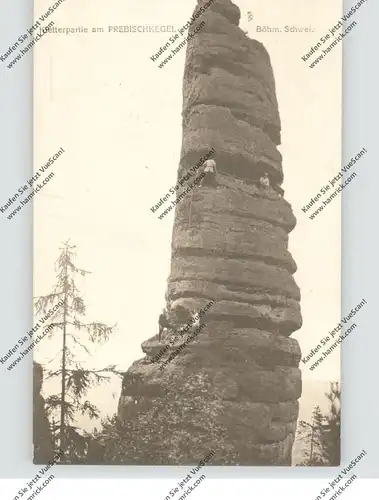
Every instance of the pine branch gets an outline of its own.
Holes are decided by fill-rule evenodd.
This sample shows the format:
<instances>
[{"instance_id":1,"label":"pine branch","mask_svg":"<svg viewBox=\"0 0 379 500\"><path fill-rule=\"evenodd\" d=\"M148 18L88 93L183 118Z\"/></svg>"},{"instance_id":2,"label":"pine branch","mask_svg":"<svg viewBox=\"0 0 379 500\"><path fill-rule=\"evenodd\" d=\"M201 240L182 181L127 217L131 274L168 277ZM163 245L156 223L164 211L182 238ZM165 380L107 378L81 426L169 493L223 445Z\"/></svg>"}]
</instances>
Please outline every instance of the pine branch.
<instances>
[{"instance_id":1,"label":"pine branch","mask_svg":"<svg viewBox=\"0 0 379 500\"><path fill-rule=\"evenodd\" d=\"M41 314L45 314L50 308L55 306L57 302L57 297L63 293L64 292L61 292L57 293L52 293L45 296L40 296L33 299L34 301L34 305L36 309L36 313L39 315ZM59 308L54 314L54 315L61 310Z\"/></svg>"},{"instance_id":2,"label":"pine branch","mask_svg":"<svg viewBox=\"0 0 379 500\"><path fill-rule=\"evenodd\" d=\"M73 351L66 345L66 359L67 365L74 363L74 359L75 360Z\"/></svg>"},{"instance_id":3,"label":"pine branch","mask_svg":"<svg viewBox=\"0 0 379 500\"><path fill-rule=\"evenodd\" d=\"M76 344L77 344L85 350L89 356L92 356L91 352L87 349L87 347L82 344L77 340L75 336L70 333L67 333L68 336L73 339Z\"/></svg>"},{"instance_id":4,"label":"pine branch","mask_svg":"<svg viewBox=\"0 0 379 500\"><path fill-rule=\"evenodd\" d=\"M72 299L72 302L71 307L73 312L80 315L84 315L86 311L86 308L84 302L82 298L78 296L74 296Z\"/></svg>"},{"instance_id":5,"label":"pine branch","mask_svg":"<svg viewBox=\"0 0 379 500\"><path fill-rule=\"evenodd\" d=\"M47 360L46 365L54 361L62 352L62 350L59 350L57 354L52 358L48 361Z\"/></svg>"},{"instance_id":6,"label":"pine branch","mask_svg":"<svg viewBox=\"0 0 379 500\"><path fill-rule=\"evenodd\" d=\"M68 346L67 345L65 349L66 353L66 357L68 362L71 363L73 362L73 354L71 350L70 350ZM46 378L47 379L54 377L58 375L62 375L62 369L59 369L55 371L50 370ZM58 354L62 354L63 356L63 349L61 349Z\"/></svg>"},{"instance_id":7,"label":"pine branch","mask_svg":"<svg viewBox=\"0 0 379 500\"><path fill-rule=\"evenodd\" d=\"M68 265L73 273L81 274L81 276L84 276L88 274L92 274L92 272L82 269L78 268L70 261L69 260Z\"/></svg>"},{"instance_id":8,"label":"pine branch","mask_svg":"<svg viewBox=\"0 0 379 500\"><path fill-rule=\"evenodd\" d=\"M91 387L91 379L90 375L87 371L83 370L72 370L69 374L67 369L66 372L68 374L67 383L67 390L72 389L74 396L79 398L82 396L86 395L88 391Z\"/></svg>"},{"instance_id":9,"label":"pine branch","mask_svg":"<svg viewBox=\"0 0 379 500\"><path fill-rule=\"evenodd\" d=\"M102 323L96 322L85 324L80 322L76 320L75 322L75 326L79 331L83 329L87 332L89 336L89 340L94 343L104 343L108 340L111 333L113 332L117 325L117 323L110 327Z\"/></svg>"},{"instance_id":10,"label":"pine branch","mask_svg":"<svg viewBox=\"0 0 379 500\"><path fill-rule=\"evenodd\" d=\"M116 365L109 365L104 368L103 368L96 370L86 370L89 372L93 374L104 373L109 373L120 376L124 377L125 372L118 371L116 368Z\"/></svg>"},{"instance_id":11,"label":"pine branch","mask_svg":"<svg viewBox=\"0 0 379 500\"><path fill-rule=\"evenodd\" d=\"M64 294L64 292L62 291L60 292L53 292L44 296L37 296L33 297L33 300L38 301L36 300L43 299L51 299L52 297L56 297Z\"/></svg>"},{"instance_id":12,"label":"pine branch","mask_svg":"<svg viewBox=\"0 0 379 500\"><path fill-rule=\"evenodd\" d=\"M47 380L51 378L55 377L62 374L62 370L58 369L60 370L53 371L49 371L46 377L46 381Z\"/></svg>"},{"instance_id":13,"label":"pine branch","mask_svg":"<svg viewBox=\"0 0 379 500\"><path fill-rule=\"evenodd\" d=\"M45 402L45 406L47 414L49 415L56 410L61 408L61 400L60 395L54 394L56 395L51 395L46 398ZM65 415L68 420L73 420L75 413L75 405L67 401L65 401L64 407L64 411Z\"/></svg>"},{"instance_id":14,"label":"pine branch","mask_svg":"<svg viewBox=\"0 0 379 500\"><path fill-rule=\"evenodd\" d=\"M92 405L89 401L85 401L84 403L80 405L80 410L82 415L83 415L87 414L91 420L92 419L99 418L100 414L98 408L94 405Z\"/></svg>"},{"instance_id":15,"label":"pine branch","mask_svg":"<svg viewBox=\"0 0 379 500\"><path fill-rule=\"evenodd\" d=\"M49 339L53 336L55 327L56 328L62 328L64 327L64 323L62 322L50 322L52 323L43 324L44 331L45 330L48 328L52 327L49 331L47 335Z\"/></svg>"}]
</instances>

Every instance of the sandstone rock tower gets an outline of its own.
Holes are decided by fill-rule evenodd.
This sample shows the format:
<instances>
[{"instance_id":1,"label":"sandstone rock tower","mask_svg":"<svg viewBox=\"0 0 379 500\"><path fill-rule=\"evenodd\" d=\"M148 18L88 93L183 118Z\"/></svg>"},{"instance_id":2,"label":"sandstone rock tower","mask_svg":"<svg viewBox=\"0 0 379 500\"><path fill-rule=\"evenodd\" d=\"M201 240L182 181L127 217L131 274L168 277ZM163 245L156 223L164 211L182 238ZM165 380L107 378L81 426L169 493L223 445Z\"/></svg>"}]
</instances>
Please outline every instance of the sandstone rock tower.
<instances>
[{"instance_id":1,"label":"sandstone rock tower","mask_svg":"<svg viewBox=\"0 0 379 500\"><path fill-rule=\"evenodd\" d=\"M198 311L213 299L214 304L202 319L205 329L161 371L151 358L166 344L155 337L141 345L147 357L134 363L125 375L118 415L135 424L129 437L139 450L138 459L131 454L128 462L178 464L195 463L214 449L215 455L210 464L269 465L290 465L298 412L298 399L301 395L300 350L297 341L288 337L301 326L300 292L292 276L297 267L288 250L288 235L296 223L289 203L283 199L280 186L283 180L281 156L277 148L280 143L280 121L273 74L268 53L262 44L247 37L239 27L240 11L230 0L215 0L194 24L206 23L188 44L183 83L183 143L178 175L179 179L214 147L218 171L218 188L197 187L177 205L172 240L172 262L166 298L170 314L174 315L179 306ZM273 188L266 189L257 182L264 172L268 173ZM196 10L209 1L199 0ZM168 358L171 347L160 361Z\"/></svg>"}]
</instances>

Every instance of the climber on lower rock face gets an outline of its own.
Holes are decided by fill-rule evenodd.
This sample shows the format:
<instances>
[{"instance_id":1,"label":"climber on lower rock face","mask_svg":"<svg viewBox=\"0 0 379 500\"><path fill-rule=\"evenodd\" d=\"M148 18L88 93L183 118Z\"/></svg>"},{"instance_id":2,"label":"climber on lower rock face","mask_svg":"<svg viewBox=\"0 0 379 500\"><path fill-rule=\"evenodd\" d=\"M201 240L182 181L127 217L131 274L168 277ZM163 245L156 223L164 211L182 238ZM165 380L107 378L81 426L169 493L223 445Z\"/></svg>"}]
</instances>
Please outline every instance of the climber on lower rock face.
<instances>
[{"instance_id":1,"label":"climber on lower rock face","mask_svg":"<svg viewBox=\"0 0 379 500\"><path fill-rule=\"evenodd\" d=\"M168 330L171 326L167 318L167 313L166 309L163 309L162 312L159 317L159 329L158 338L159 342L161 340L161 336L164 330L166 329Z\"/></svg>"},{"instance_id":2,"label":"climber on lower rock face","mask_svg":"<svg viewBox=\"0 0 379 500\"><path fill-rule=\"evenodd\" d=\"M202 178L201 185L204 186L210 186L215 187L217 186L216 175L217 174L216 167L216 162L212 159L207 159L203 164L203 169L204 177Z\"/></svg>"},{"instance_id":3,"label":"climber on lower rock face","mask_svg":"<svg viewBox=\"0 0 379 500\"><path fill-rule=\"evenodd\" d=\"M200 325L200 318L199 314L195 311L194 310L191 316L192 327L191 328L193 332L197 330L197 329Z\"/></svg>"}]
</instances>

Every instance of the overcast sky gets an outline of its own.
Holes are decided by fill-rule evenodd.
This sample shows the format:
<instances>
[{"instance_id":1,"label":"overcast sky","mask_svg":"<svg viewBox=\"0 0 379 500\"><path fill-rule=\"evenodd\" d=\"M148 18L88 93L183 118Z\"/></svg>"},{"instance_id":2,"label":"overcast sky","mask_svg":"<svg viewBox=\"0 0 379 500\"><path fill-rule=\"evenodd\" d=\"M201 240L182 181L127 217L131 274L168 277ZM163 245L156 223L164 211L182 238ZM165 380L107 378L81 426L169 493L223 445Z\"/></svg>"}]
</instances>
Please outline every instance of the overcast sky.
<instances>
[{"instance_id":1,"label":"overcast sky","mask_svg":"<svg viewBox=\"0 0 379 500\"><path fill-rule=\"evenodd\" d=\"M68 239L77 246L77 265L93 272L79 281L88 309L88 319L119 325L109 344L96 349L88 366L99 367L113 362L125 371L136 359L144 357L139 344L157 332L157 318L162 307L170 265L170 243L174 211L161 220L149 210L175 183L181 148L182 80L185 50L180 51L162 70L149 59L168 39L168 33L107 33L109 25L152 24L183 26L191 15L195 4L194 0L170 1L84 0L63 3L49 19L58 27L103 27L106 32L74 35L49 34L39 42L35 50L35 163L36 169L62 146L66 151L54 165L55 178L35 197L35 296L50 292L55 278L54 265L61 241ZM241 27L266 45L273 65L282 124L282 146L285 196L292 206L299 223L290 236L290 250L299 268L295 276L302 293L303 328L294 334L305 356L340 320L340 200L335 200L312 222L300 209L340 170L341 132L341 47L337 47L313 70L300 58L340 17L342 1L304 0L238 0L242 16ZM116 409L121 384L118 379L108 387L93 392L91 398L104 412L113 413ZM303 369L303 379L328 380L339 378L339 354L335 352L314 372ZM313 33L256 33L256 25L267 25L284 29L285 25L312 26ZM44 364L59 348L58 342L44 341L35 353L35 359ZM36 0L36 15L49 8L50 0ZM248 22L248 11L252 12L255 20Z\"/></svg>"}]
</instances>

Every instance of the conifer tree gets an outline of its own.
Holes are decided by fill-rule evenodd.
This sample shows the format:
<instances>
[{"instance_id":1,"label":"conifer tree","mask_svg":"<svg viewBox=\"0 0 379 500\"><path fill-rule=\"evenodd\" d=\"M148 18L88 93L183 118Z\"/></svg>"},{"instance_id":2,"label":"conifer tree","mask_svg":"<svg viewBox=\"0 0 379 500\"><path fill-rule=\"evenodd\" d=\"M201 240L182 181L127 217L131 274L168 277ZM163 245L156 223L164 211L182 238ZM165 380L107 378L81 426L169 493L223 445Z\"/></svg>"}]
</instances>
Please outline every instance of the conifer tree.
<instances>
[{"instance_id":1,"label":"conifer tree","mask_svg":"<svg viewBox=\"0 0 379 500\"><path fill-rule=\"evenodd\" d=\"M303 420L299 421L299 431L300 438L306 445L303 455L303 460L300 465L314 466L321 465L326 465L326 460L324 446L324 440L323 427L324 417L319 406L316 406L312 412L311 424Z\"/></svg>"},{"instance_id":2,"label":"conifer tree","mask_svg":"<svg viewBox=\"0 0 379 500\"><path fill-rule=\"evenodd\" d=\"M303 453L303 459L300 465L315 466L313 465L336 466L340 464L340 400L341 394L340 387L338 382L330 382L330 389L325 395L329 401L329 408L327 413L323 414L317 405L312 412L312 422L308 423L304 421L299 421L298 432L298 439L307 445Z\"/></svg>"},{"instance_id":3,"label":"conifer tree","mask_svg":"<svg viewBox=\"0 0 379 500\"><path fill-rule=\"evenodd\" d=\"M325 452L331 466L336 466L340 464L340 439L341 413L341 390L338 382L331 382L329 392L325 394L329 401L329 412L326 416L326 418L328 425L327 431L325 437Z\"/></svg>"},{"instance_id":4,"label":"conifer tree","mask_svg":"<svg viewBox=\"0 0 379 500\"><path fill-rule=\"evenodd\" d=\"M35 306L37 314L45 315L43 321L49 320L45 327L50 327L48 338L59 338L60 348L58 352L48 363L59 359L59 368L48 371L47 379L60 379L60 392L46 398L46 409L49 416L58 418L58 424L52 427L54 445L56 449L62 449L64 453L64 461L71 462L84 455L86 446L86 439L73 424L77 413L93 418L99 418L99 409L88 400L84 399L90 389L95 386L110 380L110 374L120 375L113 364L97 370L84 368L81 362L76 360L78 354L77 350L84 351L88 358L91 354L85 343L102 343L108 340L116 325L108 326L99 322L83 322L86 315L86 306L75 281L76 276L86 276L90 272L79 268L74 264L75 248L66 241L60 249L60 254L55 264L57 273L56 282L51 293L45 296L41 296L35 299Z\"/></svg>"}]
</instances>

